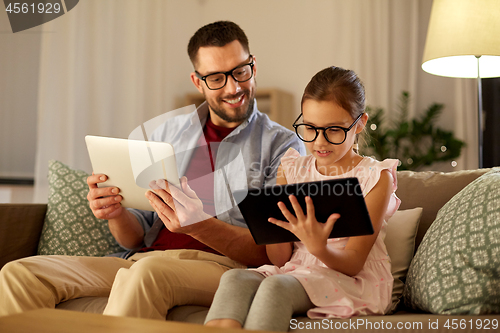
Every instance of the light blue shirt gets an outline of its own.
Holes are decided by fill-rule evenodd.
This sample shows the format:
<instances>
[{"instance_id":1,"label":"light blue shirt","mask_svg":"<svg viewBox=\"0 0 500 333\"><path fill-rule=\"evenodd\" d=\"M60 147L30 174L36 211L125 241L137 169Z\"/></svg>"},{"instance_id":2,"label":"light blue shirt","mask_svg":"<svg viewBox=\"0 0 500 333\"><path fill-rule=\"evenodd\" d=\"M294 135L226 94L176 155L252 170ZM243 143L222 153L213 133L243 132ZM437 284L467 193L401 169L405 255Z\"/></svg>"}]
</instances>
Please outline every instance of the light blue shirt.
<instances>
[{"instance_id":1,"label":"light blue shirt","mask_svg":"<svg viewBox=\"0 0 500 333\"><path fill-rule=\"evenodd\" d=\"M247 228L245 221L236 204L244 198L247 188L259 188L276 183L276 177L281 157L289 147L296 149L301 155L305 155L305 147L295 133L270 120L266 114L260 112L255 101L253 111L249 118L237 127L227 136L220 143L215 161L214 182L214 202L217 218L229 224ZM170 142L174 147L179 175L184 175L188 167L193 153L198 144L198 140L202 134L209 112L207 103L205 102L194 112L169 119L153 132L150 141ZM150 246L157 236L161 228L161 223L156 223L152 231L153 222L158 219L157 213L133 209L129 209L138 219L147 235L145 239L145 246Z\"/></svg>"}]
</instances>

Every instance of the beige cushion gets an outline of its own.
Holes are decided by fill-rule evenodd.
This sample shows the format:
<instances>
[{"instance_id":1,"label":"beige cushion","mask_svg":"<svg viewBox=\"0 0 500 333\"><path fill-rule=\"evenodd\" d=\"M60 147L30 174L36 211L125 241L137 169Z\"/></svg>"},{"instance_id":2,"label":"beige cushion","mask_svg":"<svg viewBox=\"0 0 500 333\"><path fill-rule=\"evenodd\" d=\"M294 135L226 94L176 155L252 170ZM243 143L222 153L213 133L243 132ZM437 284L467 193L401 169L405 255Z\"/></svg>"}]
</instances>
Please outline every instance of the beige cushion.
<instances>
[{"instance_id":1,"label":"beige cushion","mask_svg":"<svg viewBox=\"0 0 500 333\"><path fill-rule=\"evenodd\" d=\"M438 210L456 194L471 182L492 169L479 169L475 170L465 170L446 173L433 171L423 171L419 172L407 171L397 171L398 187L396 194L401 200L400 210L418 207L423 207L422 217L420 221L416 239L416 248L418 247L425 233L436 217Z\"/></svg>"},{"instance_id":2,"label":"beige cushion","mask_svg":"<svg viewBox=\"0 0 500 333\"><path fill-rule=\"evenodd\" d=\"M413 209L398 211L388 220L386 237L384 241L391 261L391 271L394 279L394 283L392 297L392 306L391 311L394 311L399 303L403 292L404 281L414 253L416 235L420 219L422 212L422 208L418 207Z\"/></svg>"},{"instance_id":3,"label":"beige cushion","mask_svg":"<svg viewBox=\"0 0 500 333\"><path fill-rule=\"evenodd\" d=\"M55 308L60 309L69 310L90 313L102 314L103 313L108 301L108 297L88 296L89 297L84 297L73 299L60 303Z\"/></svg>"}]
</instances>

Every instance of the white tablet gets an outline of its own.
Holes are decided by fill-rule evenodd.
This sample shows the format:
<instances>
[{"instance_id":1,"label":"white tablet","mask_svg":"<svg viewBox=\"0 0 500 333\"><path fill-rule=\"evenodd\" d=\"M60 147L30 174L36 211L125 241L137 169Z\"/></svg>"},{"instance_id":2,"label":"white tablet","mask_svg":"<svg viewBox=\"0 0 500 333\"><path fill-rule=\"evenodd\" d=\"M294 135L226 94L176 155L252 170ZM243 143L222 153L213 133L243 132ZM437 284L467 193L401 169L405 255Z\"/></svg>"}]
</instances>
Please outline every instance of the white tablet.
<instances>
[{"instance_id":1,"label":"white tablet","mask_svg":"<svg viewBox=\"0 0 500 333\"><path fill-rule=\"evenodd\" d=\"M173 146L170 143L138 140L131 140L87 135L85 139L94 174L104 174L108 176L107 182L98 184L99 187L107 187L111 186L118 187L123 198L121 204L125 207L154 211L145 195L145 192L150 189L149 184L152 180L165 179L170 183L180 188L178 173Z\"/></svg>"}]
</instances>

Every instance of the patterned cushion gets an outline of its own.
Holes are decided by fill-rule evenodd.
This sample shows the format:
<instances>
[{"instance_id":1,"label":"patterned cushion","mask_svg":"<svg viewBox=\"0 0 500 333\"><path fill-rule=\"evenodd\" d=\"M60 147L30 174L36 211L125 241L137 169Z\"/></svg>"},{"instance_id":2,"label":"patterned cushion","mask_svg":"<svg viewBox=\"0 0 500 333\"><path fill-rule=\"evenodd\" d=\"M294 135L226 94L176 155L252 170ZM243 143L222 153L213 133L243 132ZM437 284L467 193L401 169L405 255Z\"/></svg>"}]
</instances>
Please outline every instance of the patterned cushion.
<instances>
[{"instance_id":1,"label":"patterned cushion","mask_svg":"<svg viewBox=\"0 0 500 333\"><path fill-rule=\"evenodd\" d=\"M60 162L52 160L49 163L49 194L47 211L38 249L38 254L43 255L55 254L59 255L100 256L112 253L123 251L109 231L107 221L95 218L90 208L87 200L88 188L86 180L89 175L82 171L72 169Z\"/></svg>"},{"instance_id":2,"label":"patterned cushion","mask_svg":"<svg viewBox=\"0 0 500 333\"><path fill-rule=\"evenodd\" d=\"M438 314L477 314L500 313L500 169L497 168L473 181L441 208L436 219L427 232L410 266L404 292L405 304L412 308Z\"/></svg>"}]
</instances>

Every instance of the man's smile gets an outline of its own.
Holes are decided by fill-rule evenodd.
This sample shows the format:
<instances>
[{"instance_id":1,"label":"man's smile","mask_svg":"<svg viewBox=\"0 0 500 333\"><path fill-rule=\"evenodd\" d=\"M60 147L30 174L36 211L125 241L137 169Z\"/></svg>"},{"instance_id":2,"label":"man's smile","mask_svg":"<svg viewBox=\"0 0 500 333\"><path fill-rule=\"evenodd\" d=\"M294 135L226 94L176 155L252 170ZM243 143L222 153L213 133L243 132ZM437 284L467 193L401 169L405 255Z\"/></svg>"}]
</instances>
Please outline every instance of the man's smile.
<instances>
[{"instance_id":1,"label":"man's smile","mask_svg":"<svg viewBox=\"0 0 500 333\"><path fill-rule=\"evenodd\" d=\"M224 102L228 104L232 107L238 107L242 105L244 101L244 97L245 95L246 94L242 93L237 97L236 97L229 99L222 99Z\"/></svg>"}]
</instances>

